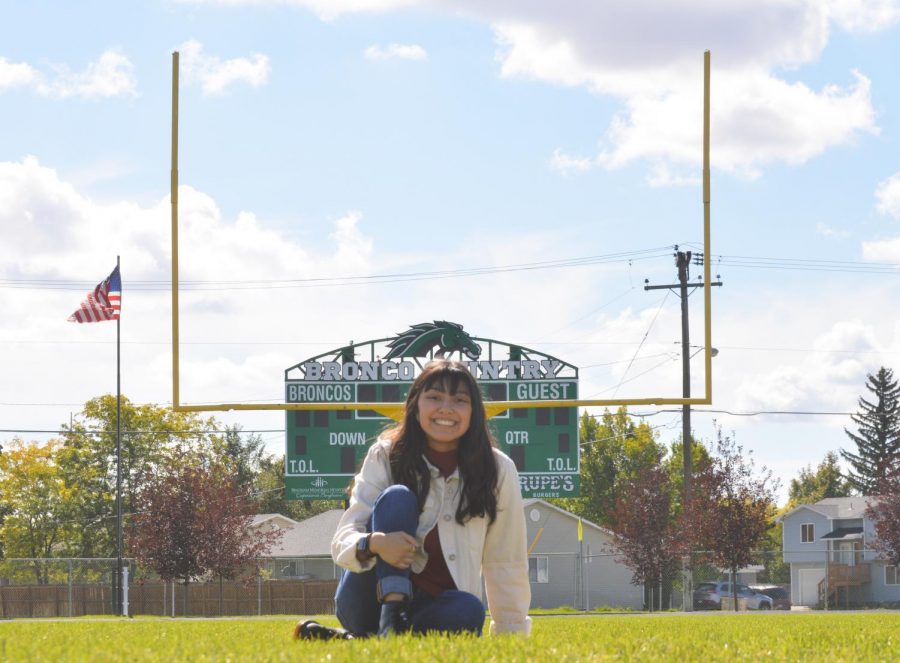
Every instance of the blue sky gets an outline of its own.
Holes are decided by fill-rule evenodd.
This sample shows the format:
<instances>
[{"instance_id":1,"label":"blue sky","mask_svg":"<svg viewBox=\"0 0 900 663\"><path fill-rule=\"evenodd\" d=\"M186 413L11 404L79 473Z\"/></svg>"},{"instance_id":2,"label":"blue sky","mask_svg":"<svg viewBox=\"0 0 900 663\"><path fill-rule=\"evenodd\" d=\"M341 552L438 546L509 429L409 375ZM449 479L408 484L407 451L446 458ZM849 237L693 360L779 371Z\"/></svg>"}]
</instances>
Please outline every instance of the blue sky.
<instances>
[{"instance_id":1,"label":"blue sky","mask_svg":"<svg viewBox=\"0 0 900 663\"><path fill-rule=\"evenodd\" d=\"M271 280L278 286L183 293L182 399L188 403L279 399L283 368L352 339L380 338L429 319L454 319L474 334L529 345L582 366L582 395L636 397L680 394L679 299L640 286L674 281L672 245L698 249L702 238L700 118L703 50L712 50L713 265L725 284L713 295L714 404L694 415L696 432L709 439L714 418L787 483L800 468L847 444L847 416L752 414L762 412L851 412L868 374L900 357L900 328L895 311L900 261L900 95L894 64L900 60L900 3L889 0L556 3L501 0L201 0L158 2L7 2L0 34L0 205L0 301L4 305L0 411L7 429L55 429L89 397L114 390L114 325L68 325L65 318L121 254L123 282L123 391L137 402L170 400L168 278L168 196L171 51L182 52L180 163L183 279L209 282ZM282 287L287 280L506 266L596 256L588 266L359 286ZM680 435L680 417L666 408L637 407L667 443ZM225 416L255 430L281 428L281 414ZM702 339L700 298L691 303L692 341ZM694 358L694 391L702 388L702 364ZM281 450L281 434L265 434L272 451Z\"/></svg>"}]
</instances>

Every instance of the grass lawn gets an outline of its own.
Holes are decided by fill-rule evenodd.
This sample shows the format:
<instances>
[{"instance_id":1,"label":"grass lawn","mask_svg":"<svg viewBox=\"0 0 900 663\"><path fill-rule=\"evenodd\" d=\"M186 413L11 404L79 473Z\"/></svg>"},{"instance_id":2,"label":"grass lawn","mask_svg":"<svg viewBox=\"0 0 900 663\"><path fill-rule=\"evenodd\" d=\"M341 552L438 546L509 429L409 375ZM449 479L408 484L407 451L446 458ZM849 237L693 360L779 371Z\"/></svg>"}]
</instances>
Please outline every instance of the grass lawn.
<instances>
[{"instance_id":1,"label":"grass lawn","mask_svg":"<svg viewBox=\"0 0 900 663\"><path fill-rule=\"evenodd\" d=\"M375 662L380 661L532 661L536 662L625 660L646 661L890 661L900 659L900 613L863 612L838 614L808 613L727 614L717 613L535 617L531 638L403 637L393 639L320 642L292 641L291 632L296 618L183 620L155 618L43 621L12 621L0 623L0 661L329 661ZM336 625L334 618L322 617L323 624Z\"/></svg>"}]
</instances>

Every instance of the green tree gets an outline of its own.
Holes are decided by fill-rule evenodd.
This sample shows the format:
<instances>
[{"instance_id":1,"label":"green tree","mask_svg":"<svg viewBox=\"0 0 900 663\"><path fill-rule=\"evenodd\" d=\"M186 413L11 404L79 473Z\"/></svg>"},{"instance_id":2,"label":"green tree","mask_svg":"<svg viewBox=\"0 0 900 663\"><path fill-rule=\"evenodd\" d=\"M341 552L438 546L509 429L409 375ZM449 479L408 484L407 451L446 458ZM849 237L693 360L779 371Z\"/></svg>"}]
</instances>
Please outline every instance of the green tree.
<instances>
[{"instance_id":1,"label":"green tree","mask_svg":"<svg viewBox=\"0 0 900 663\"><path fill-rule=\"evenodd\" d=\"M67 482L61 473L57 462L61 444L57 439L43 443L14 440L0 457L0 490L6 513L0 531L5 553L8 557L43 558L69 553L79 527L73 519L73 505L77 500L77 486ZM35 561L32 566L35 583L44 584L48 582L48 566Z\"/></svg>"},{"instance_id":2,"label":"green tree","mask_svg":"<svg viewBox=\"0 0 900 663\"><path fill-rule=\"evenodd\" d=\"M284 456L264 456L260 462L260 468L256 478L257 513L278 513L298 521L302 520L332 509L342 509L344 505L341 500L290 500L285 498L284 483Z\"/></svg>"},{"instance_id":3,"label":"green tree","mask_svg":"<svg viewBox=\"0 0 900 663\"><path fill-rule=\"evenodd\" d=\"M106 395L89 400L70 426L64 425L63 447L59 457L60 472L68 484L78 487L79 500L75 506L75 517L80 523L78 542L73 554L80 557L111 557L115 555L116 528L115 505L116 475L116 399L114 395ZM152 404L137 405L123 396L121 405L123 514L133 513L136 496L145 483L171 464L187 450L196 457L223 458L228 448L224 435L214 418L203 418L195 414L174 412L169 408Z\"/></svg>"},{"instance_id":4,"label":"green tree","mask_svg":"<svg viewBox=\"0 0 900 663\"><path fill-rule=\"evenodd\" d=\"M857 434L845 428L845 432L857 446L857 454L841 449L841 455L850 465L851 469L848 473L847 478L852 488L864 495L873 495L879 482L885 479L892 464L896 462L900 451L900 389L891 369L883 367L874 375L868 374L865 388L875 396L872 401L859 397L859 411L850 417L857 426Z\"/></svg>"},{"instance_id":5,"label":"green tree","mask_svg":"<svg viewBox=\"0 0 900 663\"><path fill-rule=\"evenodd\" d=\"M681 512L684 482L683 441L679 438L670 445L669 455L664 462L668 471L673 489L673 513L677 514ZM702 472L709 466L711 459L708 449L700 440L692 438L691 450L692 462L692 475Z\"/></svg>"},{"instance_id":6,"label":"green tree","mask_svg":"<svg viewBox=\"0 0 900 663\"><path fill-rule=\"evenodd\" d=\"M243 488L252 488L261 469L261 463L265 455L265 444L260 434L242 434L242 429L240 425L225 426L220 453L226 462L233 468L238 485Z\"/></svg>"},{"instance_id":7,"label":"green tree","mask_svg":"<svg viewBox=\"0 0 900 663\"><path fill-rule=\"evenodd\" d=\"M850 495L850 487L849 483L842 474L837 453L829 450L814 471L811 464L801 469L798 476L790 481L788 499L788 509L803 504L812 504L825 498L836 497L845 497Z\"/></svg>"},{"instance_id":8,"label":"green tree","mask_svg":"<svg viewBox=\"0 0 900 663\"><path fill-rule=\"evenodd\" d=\"M658 443L652 429L644 422L636 423L628 416L626 407L620 407L614 414L607 409L599 419L586 412L582 416L580 422L580 469L581 497L552 500L556 504L604 527L611 528L613 511L626 483L637 478L643 470L655 467L659 457L665 453L665 447Z\"/></svg>"}]
</instances>

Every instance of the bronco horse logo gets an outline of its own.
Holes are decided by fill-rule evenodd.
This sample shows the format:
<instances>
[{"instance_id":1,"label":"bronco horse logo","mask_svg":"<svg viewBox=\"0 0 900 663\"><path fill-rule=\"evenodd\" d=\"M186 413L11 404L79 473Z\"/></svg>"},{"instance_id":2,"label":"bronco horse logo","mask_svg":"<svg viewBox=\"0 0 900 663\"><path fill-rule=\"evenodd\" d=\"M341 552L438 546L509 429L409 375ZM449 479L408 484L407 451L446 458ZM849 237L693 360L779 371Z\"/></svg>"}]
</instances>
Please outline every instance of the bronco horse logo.
<instances>
[{"instance_id":1,"label":"bronco horse logo","mask_svg":"<svg viewBox=\"0 0 900 663\"><path fill-rule=\"evenodd\" d=\"M387 344L391 351L384 358L389 359L405 357L425 357L432 348L438 347L436 354L440 356L457 351L463 353L473 361L480 356L482 348L463 329L462 325L446 321L435 321L431 323L422 323L414 325Z\"/></svg>"}]
</instances>

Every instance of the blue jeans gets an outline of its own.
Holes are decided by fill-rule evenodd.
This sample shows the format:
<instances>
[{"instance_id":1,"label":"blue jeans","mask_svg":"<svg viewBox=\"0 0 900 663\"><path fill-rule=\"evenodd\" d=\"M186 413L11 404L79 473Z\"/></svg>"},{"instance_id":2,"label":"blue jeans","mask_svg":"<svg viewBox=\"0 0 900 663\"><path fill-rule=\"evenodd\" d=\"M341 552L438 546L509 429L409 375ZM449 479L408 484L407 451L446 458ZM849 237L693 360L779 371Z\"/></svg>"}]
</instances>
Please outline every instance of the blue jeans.
<instances>
[{"instance_id":1,"label":"blue jeans","mask_svg":"<svg viewBox=\"0 0 900 663\"><path fill-rule=\"evenodd\" d=\"M434 597L412 585L409 569L398 569L378 558L374 569L363 573L343 572L336 593L336 615L343 627L358 637L377 634L381 609L379 597L394 592L402 593L411 599L408 606L413 632L469 632L481 635L485 617L484 606L479 598L467 592L456 590L448 590ZM404 531L415 537L418 520L418 505L414 494L406 486L394 485L386 489L376 500L368 527L369 531L385 532Z\"/></svg>"}]
</instances>

